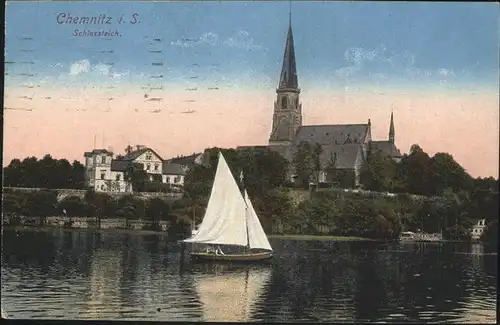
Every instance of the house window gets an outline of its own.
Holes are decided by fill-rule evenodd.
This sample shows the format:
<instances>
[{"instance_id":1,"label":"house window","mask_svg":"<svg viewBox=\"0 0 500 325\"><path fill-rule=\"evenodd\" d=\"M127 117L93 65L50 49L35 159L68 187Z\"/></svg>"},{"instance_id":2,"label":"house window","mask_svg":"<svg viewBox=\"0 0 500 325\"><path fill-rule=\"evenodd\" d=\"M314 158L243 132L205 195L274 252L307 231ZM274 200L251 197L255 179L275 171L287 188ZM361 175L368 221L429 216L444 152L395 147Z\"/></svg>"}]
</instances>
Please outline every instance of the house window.
<instances>
[{"instance_id":1,"label":"house window","mask_svg":"<svg viewBox=\"0 0 500 325\"><path fill-rule=\"evenodd\" d=\"M170 183L170 179L169 176L166 176L166 183Z\"/></svg>"},{"instance_id":2,"label":"house window","mask_svg":"<svg viewBox=\"0 0 500 325\"><path fill-rule=\"evenodd\" d=\"M101 190L104 191L105 191L105 186L103 183L101 186Z\"/></svg>"},{"instance_id":3,"label":"house window","mask_svg":"<svg viewBox=\"0 0 500 325\"><path fill-rule=\"evenodd\" d=\"M105 178L105 172L103 171L101 171L101 180L104 180Z\"/></svg>"},{"instance_id":4,"label":"house window","mask_svg":"<svg viewBox=\"0 0 500 325\"><path fill-rule=\"evenodd\" d=\"M175 183L179 183L181 179L181 177L180 176L176 176L174 180Z\"/></svg>"},{"instance_id":5,"label":"house window","mask_svg":"<svg viewBox=\"0 0 500 325\"><path fill-rule=\"evenodd\" d=\"M146 156L146 160L151 160L152 159L152 155L151 154L147 154Z\"/></svg>"},{"instance_id":6,"label":"house window","mask_svg":"<svg viewBox=\"0 0 500 325\"><path fill-rule=\"evenodd\" d=\"M116 181L120 181L121 180L121 176L122 175L118 174L116 176Z\"/></svg>"},{"instance_id":7,"label":"house window","mask_svg":"<svg viewBox=\"0 0 500 325\"><path fill-rule=\"evenodd\" d=\"M98 165L101 161L101 157L100 156L96 156L96 163L98 163Z\"/></svg>"},{"instance_id":8,"label":"house window","mask_svg":"<svg viewBox=\"0 0 500 325\"><path fill-rule=\"evenodd\" d=\"M148 170L149 171L151 167L151 165L149 164L146 165L146 170Z\"/></svg>"},{"instance_id":9,"label":"house window","mask_svg":"<svg viewBox=\"0 0 500 325\"><path fill-rule=\"evenodd\" d=\"M154 169L156 171L158 171L159 165L157 164L155 164Z\"/></svg>"}]
</instances>

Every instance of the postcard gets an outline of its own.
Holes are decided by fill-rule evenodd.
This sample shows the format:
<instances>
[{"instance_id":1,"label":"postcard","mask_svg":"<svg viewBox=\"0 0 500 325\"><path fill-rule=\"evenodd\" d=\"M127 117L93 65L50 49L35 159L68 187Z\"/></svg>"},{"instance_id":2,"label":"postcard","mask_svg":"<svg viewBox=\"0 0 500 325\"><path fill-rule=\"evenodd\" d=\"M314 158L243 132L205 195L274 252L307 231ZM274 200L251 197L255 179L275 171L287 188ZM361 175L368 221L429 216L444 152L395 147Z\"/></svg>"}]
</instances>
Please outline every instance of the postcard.
<instances>
[{"instance_id":1,"label":"postcard","mask_svg":"<svg viewBox=\"0 0 500 325\"><path fill-rule=\"evenodd\" d=\"M414 250L377 246L372 242L436 242L445 246L447 241L490 243L498 211L499 123L498 6L493 3L250 1L7 1L5 21L3 172L3 210L2 313L11 318L84 319L186 321L322 321L373 322L381 320L438 321L415 313L394 288L400 285L423 299L456 302L453 308L436 302L422 303L422 311L450 316L445 321L464 322L464 309L478 322L494 320L496 301L490 294L493 287L489 266L435 258L426 263ZM470 300L484 303L462 306L461 298L426 271L416 272L405 269L397 254L414 254L415 269L428 269L459 286L471 267L485 274ZM354 240L374 254L387 254L387 263L359 252ZM465 251L489 259L489 245ZM233 266L233 262L265 261L267 266ZM465 265L452 277L442 265ZM436 298L432 293L451 292L449 297ZM429 285L411 284L419 277ZM329 241L344 241L346 246L336 246Z\"/></svg>"}]
</instances>

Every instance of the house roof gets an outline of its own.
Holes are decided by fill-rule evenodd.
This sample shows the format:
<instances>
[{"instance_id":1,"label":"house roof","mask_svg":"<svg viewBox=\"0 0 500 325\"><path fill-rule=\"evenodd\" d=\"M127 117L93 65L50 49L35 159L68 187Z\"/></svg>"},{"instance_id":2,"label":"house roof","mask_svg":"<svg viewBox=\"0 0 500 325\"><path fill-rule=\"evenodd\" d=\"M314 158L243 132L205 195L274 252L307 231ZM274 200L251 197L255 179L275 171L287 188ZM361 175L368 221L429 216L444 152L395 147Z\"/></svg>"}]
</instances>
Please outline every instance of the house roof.
<instances>
[{"instance_id":1,"label":"house roof","mask_svg":"<svg viewBox=\"0 0 500 325\"><path fill-rule=\"evenodd\" d=\"M150 151L158 157L163 161L163 159L156 151L152 149L147 147L144 147L133 151L119 159L122 160L134 160L136 159L144 153L148 151Z\"/></svg>"},{"instance_id":2,"label":"house roof","mask_svg":"<svg viewBox=\"0 0 500 325\"><path fill-rule=\"evenodd\" d=\"M377 149L390 156L391 157L402 157L402 155L395 145L389 141L371 141L370 144L373 148Z\"/></svg>"},{"instance_id":3,"label":"house roof","mask_svg":"<svg viewBox=\"0 0 500 325\"><path fill-rule=\"evenodd\" d=\"M187 156L179 156L168 160L169 163L174 163L176 164L190 166L195 164L195 160L203 153L194 153L194 154Z\"/></svg>"},{"instance_id":4,"label":"house roof","mask_svg":"<svg viewBox=\"0 0 500 325\"><path fill-rule=\"evenodd\" d=\"M162 174L175 175L185 175L186 173L186 167L183 165L176 163L168 162L164 162L162 165Z\"/></svg>"},{"instance_id":5,"label":"house roof","mask_svg":"<svg viewBox=\"0 0 500 325\"><path fill-rule=\"evenodd\" d=\"M89 157L100 154L104 154L109 156L110 155L112 156L113 154L114 153L105 149L95 149L90 152L84 152L84 157Z\"/></svg>"},{"instance_id":6,"label":"house roof","mask_svg":"<svg viewBox=\"0 0 500 325\"><path fill-rule=\"evenodd\" d=\"M368 124L347 124L343 125L318 125L304 126L300 127L294 140L296 145L303 141L313 144L319 143L321 145L337 144L338 145L352 143L363 143L369 126Z\"/></svg>"},{"instance_id":7,"label":"house roof","mask_svg":"<svg viewBox=\"0 0 500 325\"><path fill-rule=\"evenodd\" d=\"M127 168L129 165L134 164L142 167L142 164L138 163L134 163L129 160L119 160L113 159L111 163L111 168L110 166L111 171L115 171L124 172Z\"/></svg>"}]
</instances>

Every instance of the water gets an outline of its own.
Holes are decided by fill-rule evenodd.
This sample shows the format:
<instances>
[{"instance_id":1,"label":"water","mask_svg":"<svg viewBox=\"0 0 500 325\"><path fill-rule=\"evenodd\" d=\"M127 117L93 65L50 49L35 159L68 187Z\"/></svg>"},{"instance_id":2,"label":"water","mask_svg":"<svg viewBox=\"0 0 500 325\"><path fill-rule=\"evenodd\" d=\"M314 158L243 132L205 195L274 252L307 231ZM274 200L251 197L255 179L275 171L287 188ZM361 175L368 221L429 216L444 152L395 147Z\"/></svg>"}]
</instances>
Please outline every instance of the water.
<instances>
[{"instance_id":1,"label":"water","mask_svg":"<svg viewBox=\"0 0 500 325\"><path fill-rule=\"evenodd\" d=\"M208 264L190 265L188 260L181 262L180 245L161 236L73 231L56 229L43 231L24 230L18 234L5 230L2 258L2 308L13 318L36 319L115 319L165 321L263 321L286 322L298 321L331 322L496 322L497 266L496 255L480 244L379 244L360 242L327 242L271 240L277 255L270 265L241 266L228 264Z\"/></svg>"}]
</instances>

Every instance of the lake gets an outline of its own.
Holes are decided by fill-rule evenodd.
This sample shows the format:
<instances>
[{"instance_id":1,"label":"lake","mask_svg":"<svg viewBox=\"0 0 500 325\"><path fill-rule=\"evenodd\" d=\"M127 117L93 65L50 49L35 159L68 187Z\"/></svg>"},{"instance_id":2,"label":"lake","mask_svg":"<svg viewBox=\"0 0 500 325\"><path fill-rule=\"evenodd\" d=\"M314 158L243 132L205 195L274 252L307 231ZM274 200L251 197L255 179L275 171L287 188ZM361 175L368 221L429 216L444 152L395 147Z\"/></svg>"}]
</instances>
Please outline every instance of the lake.
<instances>
[{"instance_id":1,"label":"lake","mask_svg":"<svg viewBox=\"0 0 500 325\"><path fill-rule=\"evenodd\" d=\"M271 263L259 265L207 264L190 264L188 257L182 259L180 245L162 236L52 229L40 230L4 231L1 275L2 285L1 298L2 307L12 318L31 319L88 319L174 321L257 321L284 322L300 321L309 322L492 322L496 322L497 272L497 256L494 250L480 244L432 243L422 244L392 244L368 242L346 242L270 240L277 254Z\"/></svg>"}]
</instances>

